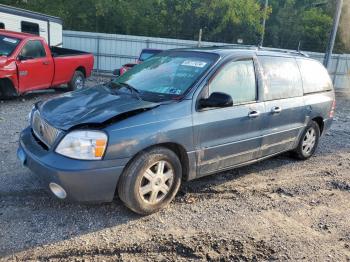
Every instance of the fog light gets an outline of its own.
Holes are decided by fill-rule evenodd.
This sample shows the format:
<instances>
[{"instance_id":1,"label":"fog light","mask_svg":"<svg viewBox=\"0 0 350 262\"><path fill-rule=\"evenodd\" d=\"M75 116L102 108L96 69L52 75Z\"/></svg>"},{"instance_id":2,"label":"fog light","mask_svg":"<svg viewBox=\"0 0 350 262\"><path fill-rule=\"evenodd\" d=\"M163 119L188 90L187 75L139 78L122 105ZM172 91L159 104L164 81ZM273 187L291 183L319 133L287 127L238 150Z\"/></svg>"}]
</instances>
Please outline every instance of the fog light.
<instances>
[{"instance_id":1,"label":"fog light","mask_svg":"<svg viewBox=\"0 0 350 262\"><path fill-rule=\"evenodd\" d=\"M61 199L65 199L67 195L65 190L62 187L55 183L50 183L49 185L50 189L55 196Z\"/></svg>"}]
</instances>

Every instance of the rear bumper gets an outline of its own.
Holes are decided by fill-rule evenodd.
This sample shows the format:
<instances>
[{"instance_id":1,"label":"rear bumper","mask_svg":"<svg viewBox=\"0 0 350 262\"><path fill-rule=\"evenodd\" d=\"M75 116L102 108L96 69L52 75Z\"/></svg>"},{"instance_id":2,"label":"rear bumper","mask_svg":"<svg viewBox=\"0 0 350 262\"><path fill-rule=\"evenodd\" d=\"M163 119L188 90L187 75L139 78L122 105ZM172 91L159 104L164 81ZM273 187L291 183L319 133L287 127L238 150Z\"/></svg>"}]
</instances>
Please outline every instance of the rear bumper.
<instances>
[{"instance_id":1,"label":"rear bumper","mask_svg":"<svg viewBox=\"0 0 350 262\"><path fill-rule=\"evenodd\" d=\"M87 161L71 159L60 155L50 150L46 150L39 145L33 136L29 127L21 133L20 139L20 143L17 154L22 163L38 176L48 190L52 193L49 189L49 183L56 183L64 189L67 195L65 199L69 200L87 202L109 202L113 200L118 180L128 159L107 160L95 161Z\"/></svg>"}]
</instances>

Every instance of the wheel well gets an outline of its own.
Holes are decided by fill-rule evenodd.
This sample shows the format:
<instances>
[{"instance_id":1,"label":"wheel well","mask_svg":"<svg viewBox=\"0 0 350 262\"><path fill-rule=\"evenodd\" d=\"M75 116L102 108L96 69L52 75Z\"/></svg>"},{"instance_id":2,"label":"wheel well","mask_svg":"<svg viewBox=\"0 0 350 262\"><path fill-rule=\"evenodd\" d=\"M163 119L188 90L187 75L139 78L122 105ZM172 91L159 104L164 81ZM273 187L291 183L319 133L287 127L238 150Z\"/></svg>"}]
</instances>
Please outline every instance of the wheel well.
<instances>
[{"instance_id":1,"label":"wheel well","mask_svg":"<svg viewBox=\"0 0 350 262\"><path fill-rule=\"evenodd\" d=\"M17 96L18 94L11 80L7 78L2 78L4 79L0 79L0 98L2 97L7 98L5 97Z\"/></svg>"},{"instance_id":2,"label":"wheel well","mask_svg":"<svg viewBox=\"0 0 350 262\"><path fill-rule=\"evenodd\" d=\"M318 125L320 129L320 133L322 134L324 129L324 122L322 117L317 117L312 119L314 121L318 124Z\"/></svg>"},{"instance_id":3,"label":"wheel well","mask_svg":"<svg viewBox=\"0 0 350 262\"><path fill-rule=\"evenodd\" d=\"M78 67L75 71L79 71L83 73L85 78L86 76L86 71L84 67L82 66Z\"/></svg>"},{"instance_id":4,"label":"wheel well","mask_svg":"<svg viewBox=\"0 0 350 262\"><path fill-rule=\"evenodd\" d=\"M163 147L168 149L174 152L178 157L181 163L183 171L182 180L186 181L187 179L188 181L189 171L189 161L188 156L185 149L181 145L174 143L168 142L170 143L162 143L150 146L144 149L138 153L130 160L129 161L127 165L128 165L140 154L145 151L151 150L152 149L156 147Z\"/></svg>"}]
</instances>

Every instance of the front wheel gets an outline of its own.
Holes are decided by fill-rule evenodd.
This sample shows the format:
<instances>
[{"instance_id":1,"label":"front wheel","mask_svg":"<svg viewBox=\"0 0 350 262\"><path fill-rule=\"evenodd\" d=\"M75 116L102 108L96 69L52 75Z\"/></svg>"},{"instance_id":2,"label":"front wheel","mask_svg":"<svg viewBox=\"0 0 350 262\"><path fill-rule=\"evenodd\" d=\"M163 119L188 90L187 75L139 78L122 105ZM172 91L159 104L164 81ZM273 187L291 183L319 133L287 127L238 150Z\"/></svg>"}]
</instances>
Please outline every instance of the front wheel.
<instances>
[{"instance_id":1,"label":"front wheel","mask_svg":"<svg viewBox=\"0 0 350 262\"><path fill-rule=\"evenodd\" d=\"M182 172L181 162L175 153L167 148L157 147L139 154L127 167L120 179L118 186L118 193L120 198L125 204L128 207L135 212L144 215L150 214L158 211L170 203L175 196L181 184Z\"/></svg>"},{"instance_id":2,"label":"front wheel","mask_svg":"<svg viewBox=\"0 0 350 262\"><path fill-rule=\"evenodd\" d=\"M317 123L313 121L311 121L307 126L303 132L299 142L298 146L294 151L295 155L298 159L305 160L311 157L315 152L318 145L320 134L320 129Z\"/></svg>"},{"instance_id":3,"label":"front wheel","mask_svg":"<svg viewBox=\"0 0 350 262\"><path fill-rule=\"evenodd\" d=\"M80 90L84 88L85 86L85 78L84 74L80 71L75 71L75 72L71 80L68 84L69 89L73 91L76 90Z\"/></svg>"}]
</instances>

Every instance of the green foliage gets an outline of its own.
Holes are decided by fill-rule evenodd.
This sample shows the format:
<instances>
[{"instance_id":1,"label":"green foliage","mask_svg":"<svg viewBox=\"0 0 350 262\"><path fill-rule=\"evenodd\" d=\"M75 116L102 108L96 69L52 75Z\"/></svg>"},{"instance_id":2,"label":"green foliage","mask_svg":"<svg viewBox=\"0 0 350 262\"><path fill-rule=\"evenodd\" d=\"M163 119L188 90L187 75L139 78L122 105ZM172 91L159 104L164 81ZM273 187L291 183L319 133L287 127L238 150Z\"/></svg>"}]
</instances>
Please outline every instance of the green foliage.
<instances>
[{"instance_id":1,"label":"green foliage","mask_svg":"<svg viewBox=\"0 0 350 262\"><path fill-rule=\"evenodd\" d=\"M54 0L0 0L1 3L49 14L61 17L64 21L64 29L102 32L109 33L128 34L197 40L199 29L203 28L203 40L222 42L236 43L238 39L243 39L244 44L258 44L262 31L262 20L264 16L264 0ZM296 49L300 41L303 50L318 51L325 50L334 12L334 0L329 0L326 4L320 0L270 0L267 14L266 35L264 45L274 47ZM344 52L344 46L339 40L336 47Z\"/></svg>"}]
</instances>

